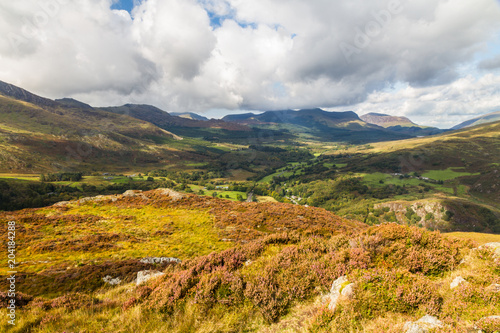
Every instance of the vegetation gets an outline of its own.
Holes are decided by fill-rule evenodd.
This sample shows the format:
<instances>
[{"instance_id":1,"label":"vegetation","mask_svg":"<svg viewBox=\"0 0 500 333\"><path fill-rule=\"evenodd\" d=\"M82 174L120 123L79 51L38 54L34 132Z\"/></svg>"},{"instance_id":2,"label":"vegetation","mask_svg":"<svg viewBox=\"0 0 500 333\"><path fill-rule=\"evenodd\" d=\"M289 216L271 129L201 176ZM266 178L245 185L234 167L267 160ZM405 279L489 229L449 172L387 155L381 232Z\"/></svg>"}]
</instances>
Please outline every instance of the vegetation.
<instances>
[{"instance_id":1,"label":"vegetation","mask_svg":"<svg viewBox=\"0 0 500 333\"><path fill-rule=\"evenodd\" d=\"M20 269L18 323L15 331L28 329L33 332L76 331L155 332L248 331L252 332L279 331L292 324L298 330L317 332L337 331L400 332L405 321L418 319L425 314L435 315L446 324L446 332L457 332L475 324L494 325L480 320L500 311L500 298L486 287L499 281L500 264L489 250L472 250L474 243L417 228L388 224L372 227L339 218L325 210L294 205L242 203L159 190L147 192L128 192L122 196L102 197L44 208L5 213L0 218L4 227L9 219L15 219L21 229L18 237ZM334 280L345 275L354 285L355 299L342 301L334 312L327 309L324 296ZM132 283L137 272L148 269L163 271L165 275L139 286ZM158 265L140 263L139 258L170 255L180 257L183 263ZM450 291L449 284L459 274L469 282ZM123 280L119 286L108 286L102 279L108 275Z\"/></svg>"}]
</instances>

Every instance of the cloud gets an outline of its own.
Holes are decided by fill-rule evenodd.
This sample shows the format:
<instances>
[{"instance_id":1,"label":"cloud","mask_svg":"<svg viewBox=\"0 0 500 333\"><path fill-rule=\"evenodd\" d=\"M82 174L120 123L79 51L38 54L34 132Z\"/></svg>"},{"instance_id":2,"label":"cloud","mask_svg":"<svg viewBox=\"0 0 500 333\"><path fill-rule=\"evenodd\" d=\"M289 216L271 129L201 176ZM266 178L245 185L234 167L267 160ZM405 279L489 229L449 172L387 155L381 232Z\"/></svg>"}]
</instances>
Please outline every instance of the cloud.
<instances>
[{"instance_id":1,"label":"cloud","mask_svg":"<svg viewBox=\"0 0 500 333\"><path fill-rule=\"evenodd\" d=\"M131 102L153 104L169 111L203 111L211 109L272 109L314 107L343 107L362 110L393 107L408 114L431 115L431 110L440 110L444 118L438 122L445 125L447 113L482 112L493 105L463 107L463 101L451 99L447 102L429 93L423 97L410 95L430 91L439 91L443 97L461 99L469 94L477 94L477 82L466 87L462 94L453 95L461 84L498 67L498 57L473 65L478 53L485 52L488 44L500 30L500 6L493 0L467 0L456 2L441 0L385 0L336 2L317 0L253 0L144 0L136 3L131 13L111 9L113 0L26 0L0 4L0 78L49 97L75 97L95 105L107 105ZM390 90L392 86L407 87L402 90ZM473 69L463 73L464 64ZM485 88L488 94L497 92Z\"/></svg>"},{"instance_id":2,"label":"cloud","mask_svg":"<svg viewBox=\"0 0 500 333\"><path fill-rule=\"evenodd\" d=\"M480 69L487 70L495 70L500 68L500 55L496 55L498 56L481 61L478 66Z\"/></svg>"}]
</instances>

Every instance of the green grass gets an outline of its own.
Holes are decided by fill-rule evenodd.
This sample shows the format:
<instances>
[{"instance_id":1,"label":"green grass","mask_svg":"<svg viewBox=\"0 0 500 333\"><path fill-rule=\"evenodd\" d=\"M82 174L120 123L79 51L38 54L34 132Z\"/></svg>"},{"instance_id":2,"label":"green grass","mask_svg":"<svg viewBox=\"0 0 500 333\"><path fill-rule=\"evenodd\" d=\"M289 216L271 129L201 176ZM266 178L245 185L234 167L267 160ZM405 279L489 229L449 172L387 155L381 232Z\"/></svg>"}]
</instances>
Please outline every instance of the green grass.
<instances>
[{"instance_id":1,"label":"green grass","mask_svg":"<svg viewBox=\"0 0 500 333\"><path fill-rule=\"evenodd\" d=\"M458 169L460 168L453 168L451 167L445 170L432 170L425 173L421 176L431 179L439 181L446 181L458 178L459 177L468 176L479 175L480 173L459 172L454 170Z\"/></svg>"}]
</instances>

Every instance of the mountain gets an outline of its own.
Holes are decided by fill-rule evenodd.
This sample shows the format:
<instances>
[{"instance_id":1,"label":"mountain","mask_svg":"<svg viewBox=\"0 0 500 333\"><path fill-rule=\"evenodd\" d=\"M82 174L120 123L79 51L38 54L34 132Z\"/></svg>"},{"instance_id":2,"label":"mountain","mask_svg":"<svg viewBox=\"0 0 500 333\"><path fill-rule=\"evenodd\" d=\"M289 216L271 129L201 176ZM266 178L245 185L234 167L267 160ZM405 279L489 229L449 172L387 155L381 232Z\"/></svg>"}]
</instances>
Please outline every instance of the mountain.
<instances>
[{"instance_id":1,"label":"mountain","mask_svg":"<svg viewBox=\"0 0 500 333\"><path fill-rule=\"evenodd\" d=\"M452 128L453 130L462 129L464 128L482 124L490 123L491 122L500 121L500 111L495 112L491 113L485 115L474 118L457 125Z\"/></svg>"},{"instance_id":2,"label":"mountain","mask_svg":"<svg viewBox=\"0 0 500 333\"><path fill-rule=\"evenodd\" d=\"M416 124L406 117L393 116L385 114L377 113L369 113L359 117L365 122L383 127L389 130L396 132L403 133L414 136L425 136L439 134L446 131L433 127L423 126Z\"/></svg>"},{"instance_id":3,"label":"mountain","mask_svg":"<svg viewBox=\"0 0 500 333\"><path fill-rule=\"evenodd\" d=\"M341 112L331 112L316 108L316 109L269 111L259 114L252 113L226 116L221 120L259 128L266 128L290 132L298 137L328 141L336 141L352 143L362 143L403 139L412 137L412 135L401 133L395 133L378 126L366 123L357 116L357 114L351 111Z\"/></svg>"},{"instance_id":4,"label":"mountain","mask_svg":"<svg viewBox=\"0 0 500 333\"><path fill-rule=\"evenodd\" d=\"M102 168L103 169L113 168L124 169L131 165L142 166L171 160L175 155L189 157L181 152L176 152L167 145L158 146L158 142L173 142L182 139L176 135L147 122L124 115L115 114L96 109L77 101L67 99L55 101L38 96L23 89L0 81L0 170L12 172L16 170L34 171L55 170L77 170Z\"/></svg>"},{"instance_id":5,"label":"mountain","mask_svg":"<svg viewBox=\"0 0 500 333\"><path fill-rule=\"evenodd\" d=\"M386 128L395 126L408 127L421 127L414 123L406 117L391 116L386 114L376 113L369 113L364 115L359 118L368 123L380 126Z\"/></svg>"},{"instance_id":6,"label":"mountain","mask_svg":"<svg viewBox=\"0 0 500 333\"><path fill-rule=\"evenodd\" d=\"M182 113L178 112L171 112L173 113L169 113L173 116L177 116L183 118L195 120L208 121L209 119L203 116L199 115L195 113L189 112Z\"/></svg>"},{"instance_id":7,"label":"mountain","mask_svg":"<svg viewBox=\"0 0 500 333\"><path fill-rule=\"evenodd\" d=\"M150 105L143 105L127 104L119 107L106 107L100 108L101 110L118 114L125 115L138 119L149 122L163 129L181 136L200 138L207 140L222 138L230 139L233 138L239 138L248 139L248 136L252 129L244 125L234 123L230 123L220 120L211 119L206 121L202 120L189 119L172 115L160 109Z\"/></svg>"}]
</instances>

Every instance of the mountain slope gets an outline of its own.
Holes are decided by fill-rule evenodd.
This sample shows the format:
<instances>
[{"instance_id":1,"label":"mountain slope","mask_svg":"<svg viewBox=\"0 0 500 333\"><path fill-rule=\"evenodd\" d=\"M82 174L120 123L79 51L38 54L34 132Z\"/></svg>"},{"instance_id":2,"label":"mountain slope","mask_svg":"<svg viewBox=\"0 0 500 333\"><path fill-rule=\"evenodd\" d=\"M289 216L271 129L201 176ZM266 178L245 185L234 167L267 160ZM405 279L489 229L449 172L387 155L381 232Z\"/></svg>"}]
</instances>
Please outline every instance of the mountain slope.
<instances>
[{"instance_id":1,"label":"mountain slope","mask_svg":"<svg viewBox=\"0 0 500 333\"><path fill-rule=\"evenodd\" d=\"M461 129L473 126L478 125L484 124L497 121L500 121L500 111L495 112L491 113L478 117L474 118L457 125L452 128L454 130Z\"/></svg>"},{"instance_id":2,"label":"mountain slope","mask_svg":"<svg viewBox=\"0 0 500 333\"><path fill-rule=\"evenodd\" d=\"M370 113L360 116L360 119L368 123L380 126L385 128L394 126L411 127L421 127L414 123L406 117L402 117L392 116L386 114L374 113Z\"/></svg>"},{"instance_id":3,"label":"mountain slope","mask_svg":"<svg viewBox=\"0 0 500 333\"><path fill-rule=\"evenodd\" d=\"M223 118L224 121L233 122L260 128L266 128L284 130L294 134L294 135L311 139L346 142L353 143L361 143L394 140L412 137L411 135L397 133L390 131L378 126L369 124L363 121L353 111L341 112L330 112L317 108L318 109L270 111L259 114L252 113L239 115L231 115Z\"/></svg>"},{"instance_id":4,"label":"mountain slope","mask_svg":"<svg viewBox=\"0 0 500 333\"><path fill-rule=\"evenodd\" d=\"M376 113L369 113L359 117L364 121L368 123L380 126L392 131L396 132L403 133L414 136L425 136L439 134L446 131L433 127L422 126L414 123L409 118L405 117L389 116L391 115Z\"/></svg>"},{"instance_id":5,"label":"mountain slope","mask_svg":"<svg viewBox=\"0 0 500 333\"><path fill-rule=\"evenodd\" d=\"M141 165L168 160L175 154L168 146L158 146L154 143L161 141L167 142L179 140L179 137L150 123L130 117L97 110L73 100L53 101L33 94L25 90L0 81L0 170L9 171L22 170L29 171L68 170L94 168L98 166L123 169L132 164Z\"/></svg>"},{"instance_id":6,"label":"mountain slope","mask_svg":"<svg viewBox=\"0 0 500 333\"><path fill-rule=\"evenodd\" d=\"M171 112L170 114L173 116L177 116L183 118L189 119L196 120L208 121L209 119L205 117L195 113L189 112L182 113L178 112Z\"/></svg>"}]
</instances>

